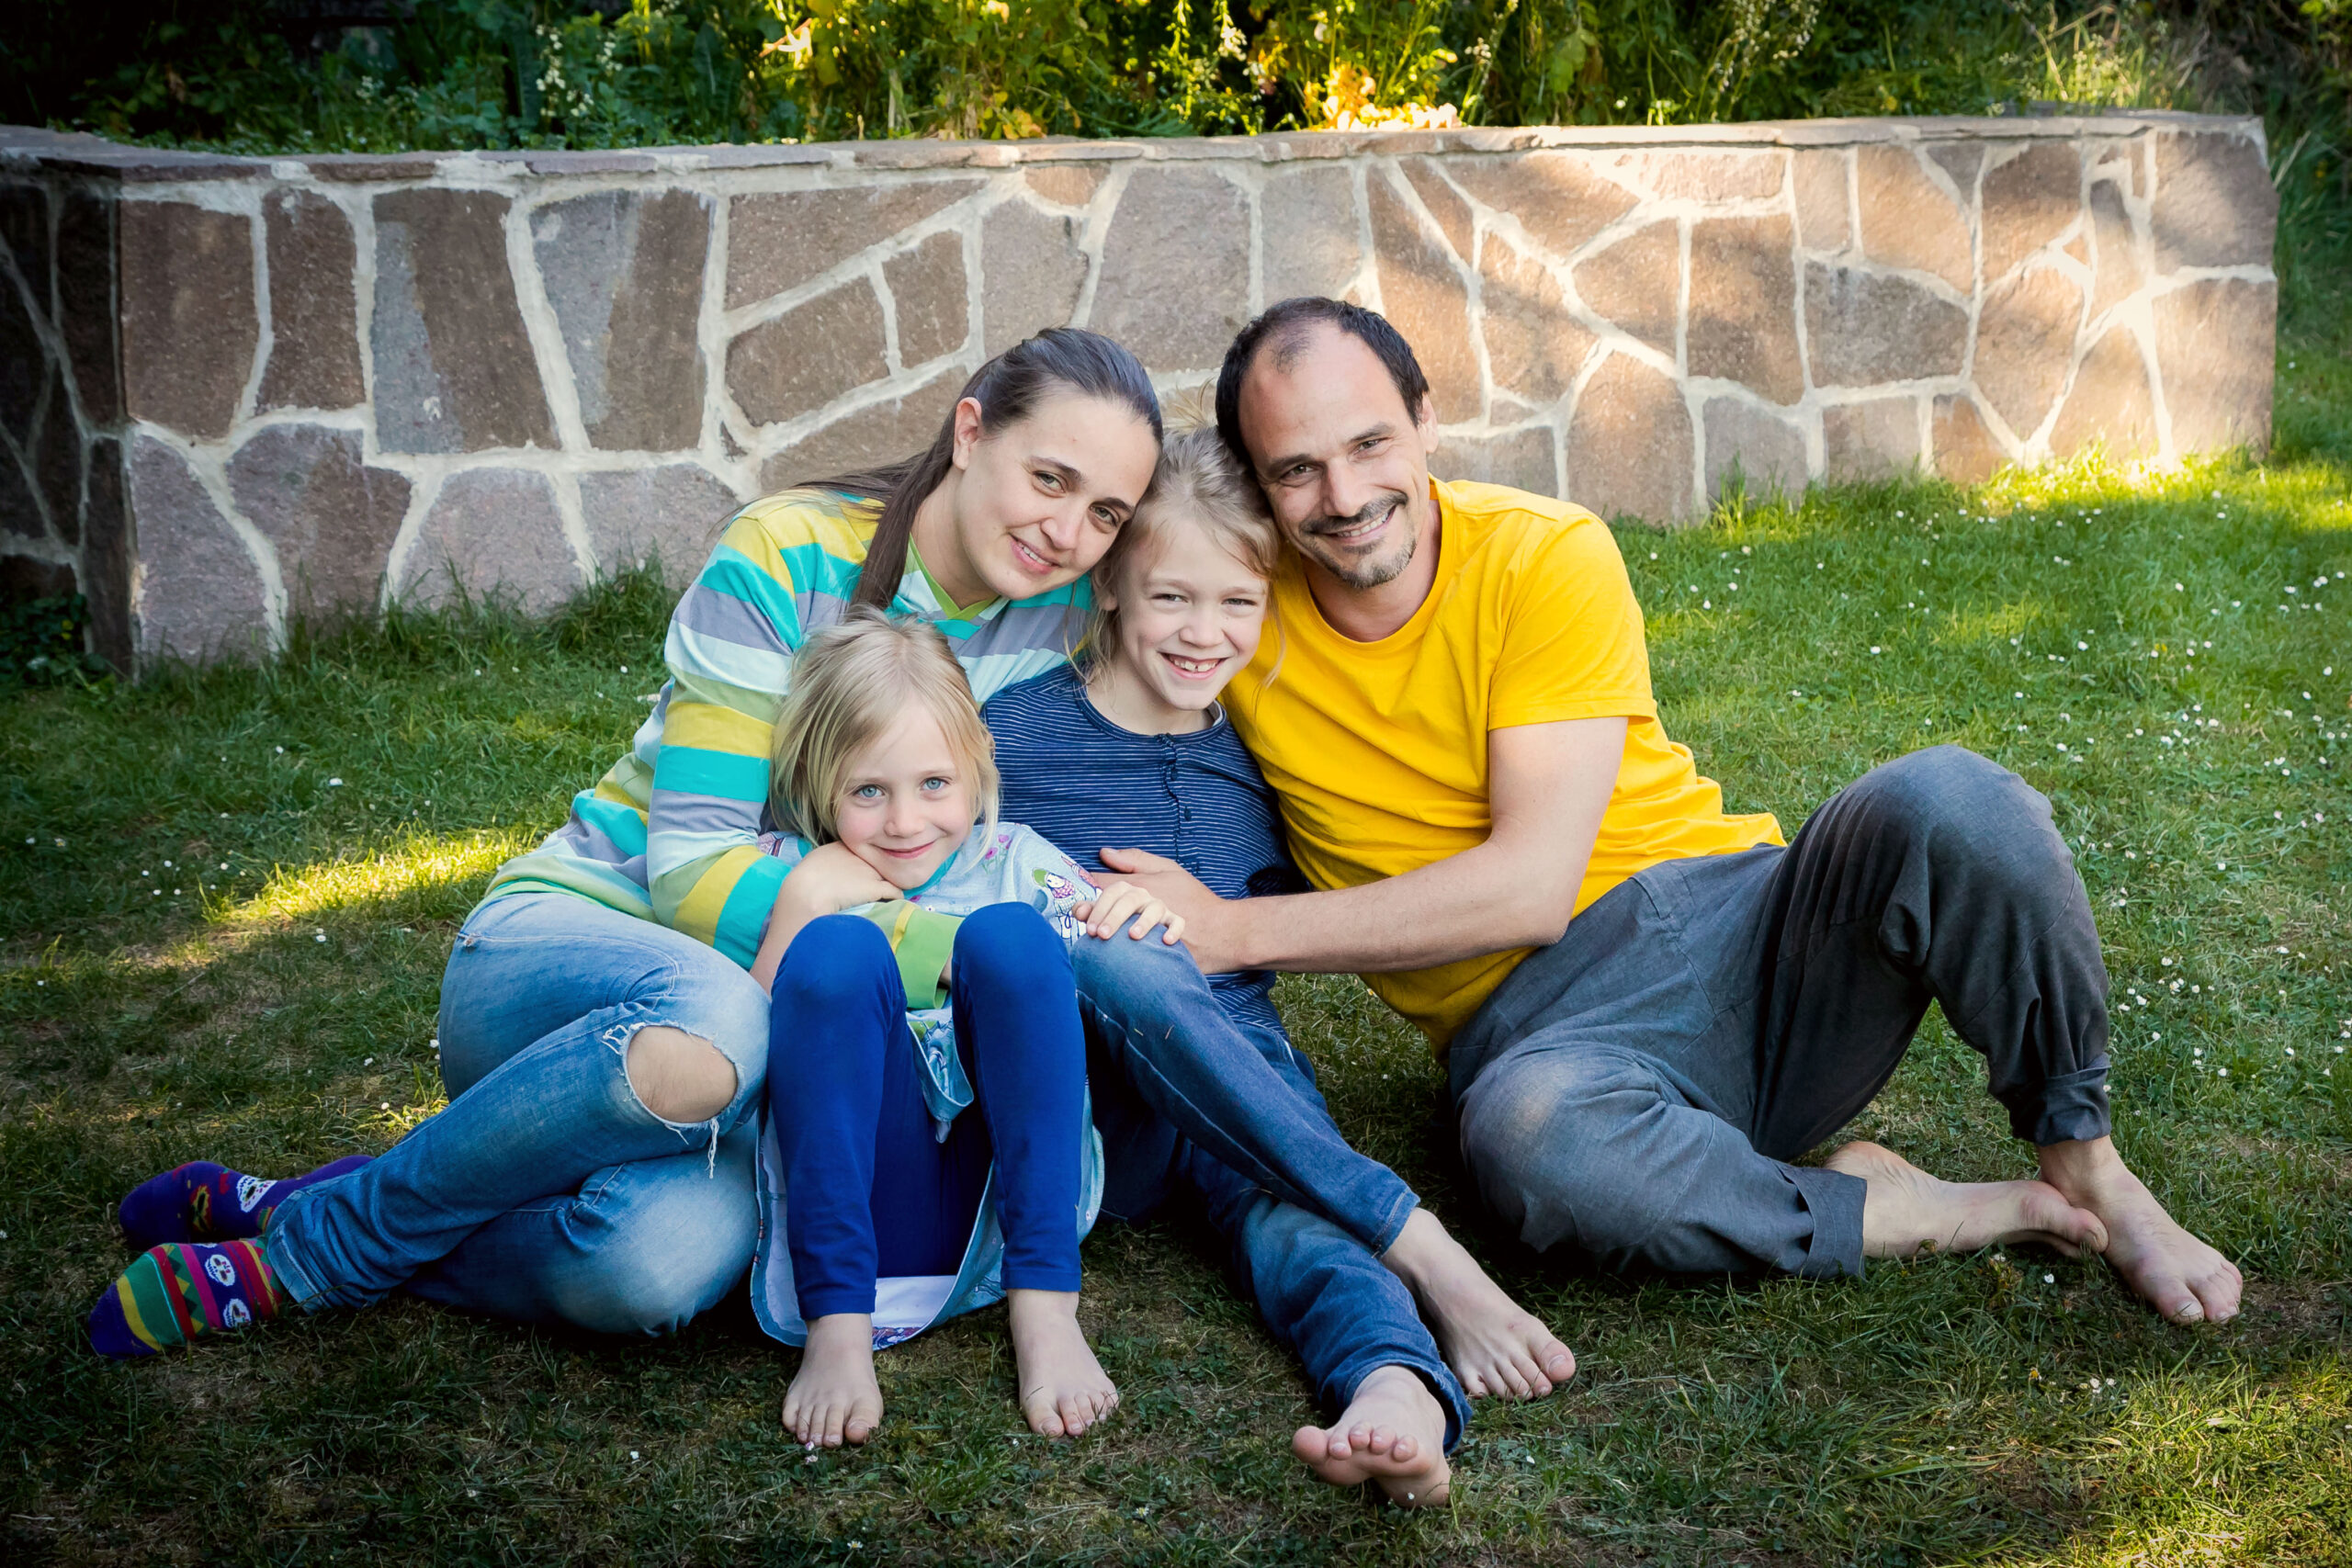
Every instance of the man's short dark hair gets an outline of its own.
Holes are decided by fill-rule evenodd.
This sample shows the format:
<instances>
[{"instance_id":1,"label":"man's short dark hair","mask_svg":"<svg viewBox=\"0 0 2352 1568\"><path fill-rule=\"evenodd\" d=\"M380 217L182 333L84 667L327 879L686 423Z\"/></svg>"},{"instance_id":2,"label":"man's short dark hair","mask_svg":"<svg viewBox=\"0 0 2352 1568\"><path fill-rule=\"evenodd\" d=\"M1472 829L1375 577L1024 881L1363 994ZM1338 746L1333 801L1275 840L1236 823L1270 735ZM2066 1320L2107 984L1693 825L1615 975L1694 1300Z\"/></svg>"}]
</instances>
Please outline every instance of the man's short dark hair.
<instances>
[{"instance_id":1,"label":"man's short dark hair","mask_svg":"<svg viewBox=\"0 0 2352 1568\"><path fill-rule=\"evenodd\" d=\"M1410 345L1384 316L1359 305L1324 297L1304 296L1285 299L1269 308L1241 329L1224 356L1216 393L1216 417L1220 436L1246 473L1257 471L1239 429L1238 402L1242 381L1262 348L1271 347L1279 369L1294 362L1316 325L1328 324L1368 345L1386 369L1410 417L1418 419L1430 385Z\"/></svg>"}]
</instances>

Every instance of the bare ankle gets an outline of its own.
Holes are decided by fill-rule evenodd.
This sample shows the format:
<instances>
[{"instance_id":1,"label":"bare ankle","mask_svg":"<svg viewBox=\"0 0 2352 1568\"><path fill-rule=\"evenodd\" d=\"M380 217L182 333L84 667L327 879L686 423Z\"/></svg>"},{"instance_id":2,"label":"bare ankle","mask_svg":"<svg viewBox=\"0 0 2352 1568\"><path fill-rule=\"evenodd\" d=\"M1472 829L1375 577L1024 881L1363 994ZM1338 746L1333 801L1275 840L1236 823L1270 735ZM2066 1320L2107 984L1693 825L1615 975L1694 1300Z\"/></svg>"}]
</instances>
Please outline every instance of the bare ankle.
<instances>
[{"instance_id":1,"label":"bare ankle","mask_svg":"<svg viewBox=\"0 0 2352 1568\"><path fill-rule=\"evenodd\" d=\"M1008 1289L1005 1295L1010 1316L1023 1322L1075 1321L1080 1297L1079 1292L1060 1292L1029 1289Z\"/></svg>"},{"instance_id":2,"label":"bare ankle","mask_svg":"<svg viewBox=\"0 0 2352 1568\"><path fill-rule=\"evenodd\" d=\"M2073 1186L2107 1179L2128 1172L2109 1136L2092 1139L2069 1141L2041 1146L2037 1152L2043 1179L2064 1190Z\"/></svg>"},{"instance_id":3,"label":"bare ankle","mask_svg":"<svg viewBox=\"0 0 2352 1568\"><path fill-rule=\"evenodd\" d=\"M1459 1246L1443 1225L1428 1209L1416 1205L1387 1249L1380 1255L1380 1261L1408 1284L1417 1289L1434 1273L1450 1266L1461 1254Z\"/></svg>"}]
</instances>

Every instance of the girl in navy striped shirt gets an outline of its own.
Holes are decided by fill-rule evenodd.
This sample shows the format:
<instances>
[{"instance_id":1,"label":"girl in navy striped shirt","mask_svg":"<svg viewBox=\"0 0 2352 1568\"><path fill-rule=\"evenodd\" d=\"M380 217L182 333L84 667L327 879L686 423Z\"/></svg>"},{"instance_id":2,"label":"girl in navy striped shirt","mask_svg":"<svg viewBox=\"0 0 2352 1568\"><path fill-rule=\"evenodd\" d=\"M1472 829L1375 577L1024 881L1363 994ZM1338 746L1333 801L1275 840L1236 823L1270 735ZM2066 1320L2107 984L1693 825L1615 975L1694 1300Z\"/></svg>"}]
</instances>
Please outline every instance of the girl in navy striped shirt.
<instances>
[{"instance_id":1,"label":"girl in navy striped shirt","mask_svg":"<svg viewBox=\"0 0 2352 1568\"><path fill-rule=\"evenodd\" d=\"M1136 849L1176 862L1224 899L1306 890L1286 852L1275 797L1216 701L1226 683L1250 663L1264 634L1279 539L1261 497L1210 427L1170 436L1149 491L1093 576L1098 617L1080 662L1001 692L983 710L996 740L1004 810L1099 874L1104 848ZM1270 997L1274 976L1264 971L1209 976L1210 1013L1241 1033L1273 1074L1248 1094L1250 1124L1177 1127L1147 1103L1098 1042L1090 1042L1089 1079L1109 1167L1103 1213L1134 1221L1177 1195L1199 1204L1232 1248L1234 1267L1275 1337L1300 1357L1335 1423L1295 1433L1294 1452L1321 1478L1339 1485L1374 1481L1395 1500L1419 1506L1445 1499L1450 1451L1469 1415L1464 1386L1420 1317L1399 1257L1436 1258L1492 1298L1487 1314L1516 1311L1394 1175L1343 1146L1304 1055L1292 1047ZM1285 1201L1201 1145L1219 1141L1253 1157L1325 1162L1336 1155L1361 1164L1394 1190L1399 1220L1384 1254L1329 1219ZM1148 1066L1172 1079L1184 1069L1163 1060ZM1432 1300L1441 1328L1450 1314Z\"/></svg>"}]
</instances>

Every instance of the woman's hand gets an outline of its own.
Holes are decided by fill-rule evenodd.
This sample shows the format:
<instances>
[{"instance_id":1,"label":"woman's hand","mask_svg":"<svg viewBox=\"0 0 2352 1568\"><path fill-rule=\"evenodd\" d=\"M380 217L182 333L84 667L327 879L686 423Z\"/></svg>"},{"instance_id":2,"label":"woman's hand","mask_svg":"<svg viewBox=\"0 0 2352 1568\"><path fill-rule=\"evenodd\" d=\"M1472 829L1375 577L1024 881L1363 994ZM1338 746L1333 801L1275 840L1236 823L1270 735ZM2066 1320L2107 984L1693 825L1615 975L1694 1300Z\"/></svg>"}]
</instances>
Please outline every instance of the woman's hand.
<instances>
[{"instance_id":1,"label":"woman's hand","mask_svg":"<svg viewBox=\"0 0 2352 1568\"><path fill-rule=\"evenodd\" d=\"M841 844L835 841L814 849L788 872L772 908L768 925L750 972L762 987L771 987L777 969L795 937L812 920L863 904L900 898L902 892Z\"/></svg>"},{"instance_id":2,"label":"woman's hand","mask_svg":"<svg viewBox=\"0 0 2352 1568\"><path fill-rule=\"evenodd\" d=\"M1087 935L1107 940L1133 922L1128 933L1134 940L1142 940L1154 927L1164 927L1162 941L1171 946L1181 940L1185 922L1163 900L1133 883L1119 881L1103 885L1093 901L1073 907L1072 914L1085 923Z\"/></svg>"}]
</instances>

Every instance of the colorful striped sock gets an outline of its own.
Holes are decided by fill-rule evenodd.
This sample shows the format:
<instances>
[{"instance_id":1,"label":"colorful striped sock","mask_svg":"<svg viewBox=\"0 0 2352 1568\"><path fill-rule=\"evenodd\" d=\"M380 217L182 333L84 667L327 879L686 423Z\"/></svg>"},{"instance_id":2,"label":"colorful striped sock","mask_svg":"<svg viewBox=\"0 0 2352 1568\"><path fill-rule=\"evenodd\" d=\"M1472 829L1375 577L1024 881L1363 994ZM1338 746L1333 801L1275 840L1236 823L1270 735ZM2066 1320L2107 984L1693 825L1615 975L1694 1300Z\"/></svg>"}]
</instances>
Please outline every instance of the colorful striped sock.
<instances>
[{"instance_id":1,"label":"colorful striped sock","mask_svg":"<svg viewBox=\"0 0 2352 1568\"><path fill-rule=\"evenodd\" d=\"M119 1359L145 1357L209 1334L240 1329L277 1317L288 1303L255 1240L241 1239L219 1244L167 1243L152 1247L118 1277L89 1315L88 1325L94 1347L103 1355Z\"/></svg>"},{"instance_id":2,"label":"colorful striped sock","mask_svg":"<svg viewBox=\"0 0 2352 1568\"><path fill-rule=\"evenodd\" d=\"M273 1209L300 1190L344 1174L369 1162L370 1156L346 1156L298 1178L273 1180L247 1175L211 1162L190 1162L151 1179L125 1196L119 1207L119 1222L133 1246L143 1248L168 1242L200 1242L253 1237L262 1232Z\"/></svg>"}]
</instances>

